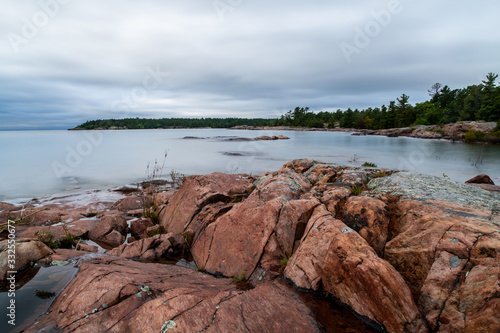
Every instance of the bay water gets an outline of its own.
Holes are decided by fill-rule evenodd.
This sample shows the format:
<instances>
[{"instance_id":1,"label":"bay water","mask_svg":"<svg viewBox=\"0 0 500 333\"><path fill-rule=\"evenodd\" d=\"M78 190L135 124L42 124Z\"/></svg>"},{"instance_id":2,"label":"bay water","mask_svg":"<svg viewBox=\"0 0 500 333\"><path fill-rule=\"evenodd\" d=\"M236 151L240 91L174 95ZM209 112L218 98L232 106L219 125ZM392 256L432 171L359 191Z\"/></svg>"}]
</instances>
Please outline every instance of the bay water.
<instances>
[{"instance_id":1,"label":"bay water","mask_svg":"<svg viewBox=\"0 0 500 333\"><path fill-rule=\"evenodd\" d=\"M462 182L478 174L488 174L496 184L500 184L500 146L461 143L442 140L427 140L402 137L392 138L377 136L354 136L345 132L297 131L264 131L213 129L160 129L154 130L57 131L0 131L0 201L20 201L36 197L44 197L94 189L106 189L139 182L154 177L168 178L171 171L187 175L215 172L259 174L268 171L278 170L285 162L300 158L310 158L326 162L355 165L371 162L382 168L403 169L449 178ZM255 141L244 141L240 138L252 138L262 135L281 135L287 135L291 140Z\"/></svg>"}]
</instances>

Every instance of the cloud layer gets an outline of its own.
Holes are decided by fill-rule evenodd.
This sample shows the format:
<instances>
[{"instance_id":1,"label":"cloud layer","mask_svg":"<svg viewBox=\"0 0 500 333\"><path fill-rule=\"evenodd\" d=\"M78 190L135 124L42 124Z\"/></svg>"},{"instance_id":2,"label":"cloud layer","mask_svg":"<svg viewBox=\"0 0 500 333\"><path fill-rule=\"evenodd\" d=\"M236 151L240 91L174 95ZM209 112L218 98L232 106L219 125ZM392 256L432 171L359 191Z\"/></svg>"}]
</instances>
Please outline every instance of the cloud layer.
<instances>
[{"instance_id":1,"label":"cloud layer","mask_svg":"<svg viewBox=\"0 0 500 333\"><path fill-rule=\"evenodd\" d=\"M405 92L412 103L425 101L431 84L438 82L457 88L480 82L488 72L500 73L499 1L487 0L480 3L443 1L439 2L402 0L376 1L317 1L310 3L302 1L221 0L207 1L147 1L117 0L99 1L42 0L38 1L7 1L0 16L0 129L68 128L90 119L133 117L277 117L295 106L309 106L313 111L381 106Z\"/></svg>"}]
</instances>

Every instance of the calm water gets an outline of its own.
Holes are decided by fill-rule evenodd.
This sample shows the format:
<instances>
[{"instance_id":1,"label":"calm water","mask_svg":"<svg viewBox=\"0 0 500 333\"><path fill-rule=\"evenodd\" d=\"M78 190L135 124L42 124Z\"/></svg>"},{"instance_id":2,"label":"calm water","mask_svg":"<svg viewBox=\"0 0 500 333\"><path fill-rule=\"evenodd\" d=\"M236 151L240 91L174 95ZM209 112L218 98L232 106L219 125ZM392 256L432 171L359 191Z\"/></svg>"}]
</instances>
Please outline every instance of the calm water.
<instances>
[{"instance_id":1,"label":"calm water","mask_svg":"<svg viewBox=\"0 0 500 333\"><path fill-rule=\"evenodd\" d=\"M171 170L188 175L215 172L251 173L255 175L265 171L279 169L285 162L298 158L312 158L329 162L359 165L366 161L373 162L380 167L412 170L438 176L445 174L455 180L462 182L478 174L488 174L496 183L500 183L500 147L407 138L391 138L375 136L352 136L348 133L280 131L279 132L203 129L199 130L139 130L117 131L32 131L0 132L0 200L7 200L45 196L95 188L100 189L113 187L144 180L151 174L155 161L161 166L167 153L162 175L167 177ZM227 140L231 136L252 138L261 135L280 135L288 135L292 140L244 142ZM205 139L182 139L187 136L201 137ZM482 164L473 165L478 160L482 160Z\"/></svg>"}]
</instances>

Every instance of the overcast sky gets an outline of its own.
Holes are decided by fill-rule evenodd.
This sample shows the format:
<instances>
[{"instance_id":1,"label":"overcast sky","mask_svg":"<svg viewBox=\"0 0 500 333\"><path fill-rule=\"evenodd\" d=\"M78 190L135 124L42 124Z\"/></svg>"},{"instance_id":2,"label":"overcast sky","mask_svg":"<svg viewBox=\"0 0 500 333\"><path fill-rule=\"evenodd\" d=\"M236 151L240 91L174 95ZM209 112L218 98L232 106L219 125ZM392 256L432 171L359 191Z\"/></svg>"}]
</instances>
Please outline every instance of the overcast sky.
<instances>
[{"instance_id":1,"label":"overcast sky","mask_svg":"<svg viewBox=\"0 0 500 333\"><path fill-rule=\"evenodd\" d=\"M500 4L499 0L467 1L427 1L396 0L384 1L206 0L174 1L89 0L3 0L0 15L0 129L69 128L91 119L135 117L277 117L296 106L308 106L314 111L382 106L405 92L413 104L427 100L427 91L435 81L458 88L480 82L488 72L500 73Z\"/></svg>"}]
</instances>

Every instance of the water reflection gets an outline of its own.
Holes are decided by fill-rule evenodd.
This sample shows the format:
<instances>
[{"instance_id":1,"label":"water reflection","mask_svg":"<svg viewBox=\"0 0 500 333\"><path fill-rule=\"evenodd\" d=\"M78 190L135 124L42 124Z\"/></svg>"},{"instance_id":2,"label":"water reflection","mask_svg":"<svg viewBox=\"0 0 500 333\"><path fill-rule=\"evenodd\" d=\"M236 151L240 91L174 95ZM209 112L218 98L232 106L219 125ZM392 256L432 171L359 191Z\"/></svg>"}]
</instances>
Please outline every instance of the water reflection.
<instances>
[{"instance_id":1,"label":"water reflection","mask_svg":"<svg viewBox=\"0 0 500 333\"><path fill-rule=\"evenodd\" d=\"M328 162L360 165L366 161L376 163L379 167L405 169L440 176L444 173L452 179L462 182L478 174L487 174L496 182L500 183L500 146L457 143L440 140L427 140L402 137L390 138L379 136L352 136L348 133L337 132L259 131L212 129L185 130L152 130L100 131L102 140L84 155L76 157L71 154L88 138L83 131L46 131L0 132L0 155L9 157L9 163L0 164L0 201L22 197L45 196L79 190L110 188L144 180L147 176L147 164L153 165L156 159L161 163L166 151L168 155L162 174L167 177L171 170L188 175L215 172L251 173L255 175L267 171L278 170L284 162L299 158L314 158ZM281 135L289 136L290 140L263 141L225 140L213 138L252 138L263 135ZM62 175L58 175L54 166L63 165ZM356 162L350 162L355 154L359 157ZM184 137L205 138L188 140Z\"/></svg>"},{"instance_id":2,"label":"water reflection","mask_svg":"<svg viewBox=\"0 0 500 333\"><path fill-rule=\"evenodd\" d=\"M22 329L31 324L41 315L46 312L49 307L57 296L73 278L78 269L70 265L65 266L54 266L31 269L16 276L15 309L15 326L10 325L7 321L5 315L0 322L0 332L20 332ZM4 288L0 293L0 309L6 309L9 305L11 299ZM37 290L43 291L54 292L56 296L46 299L39 298L35 294Z\"/></svg>"}]
</instances>

